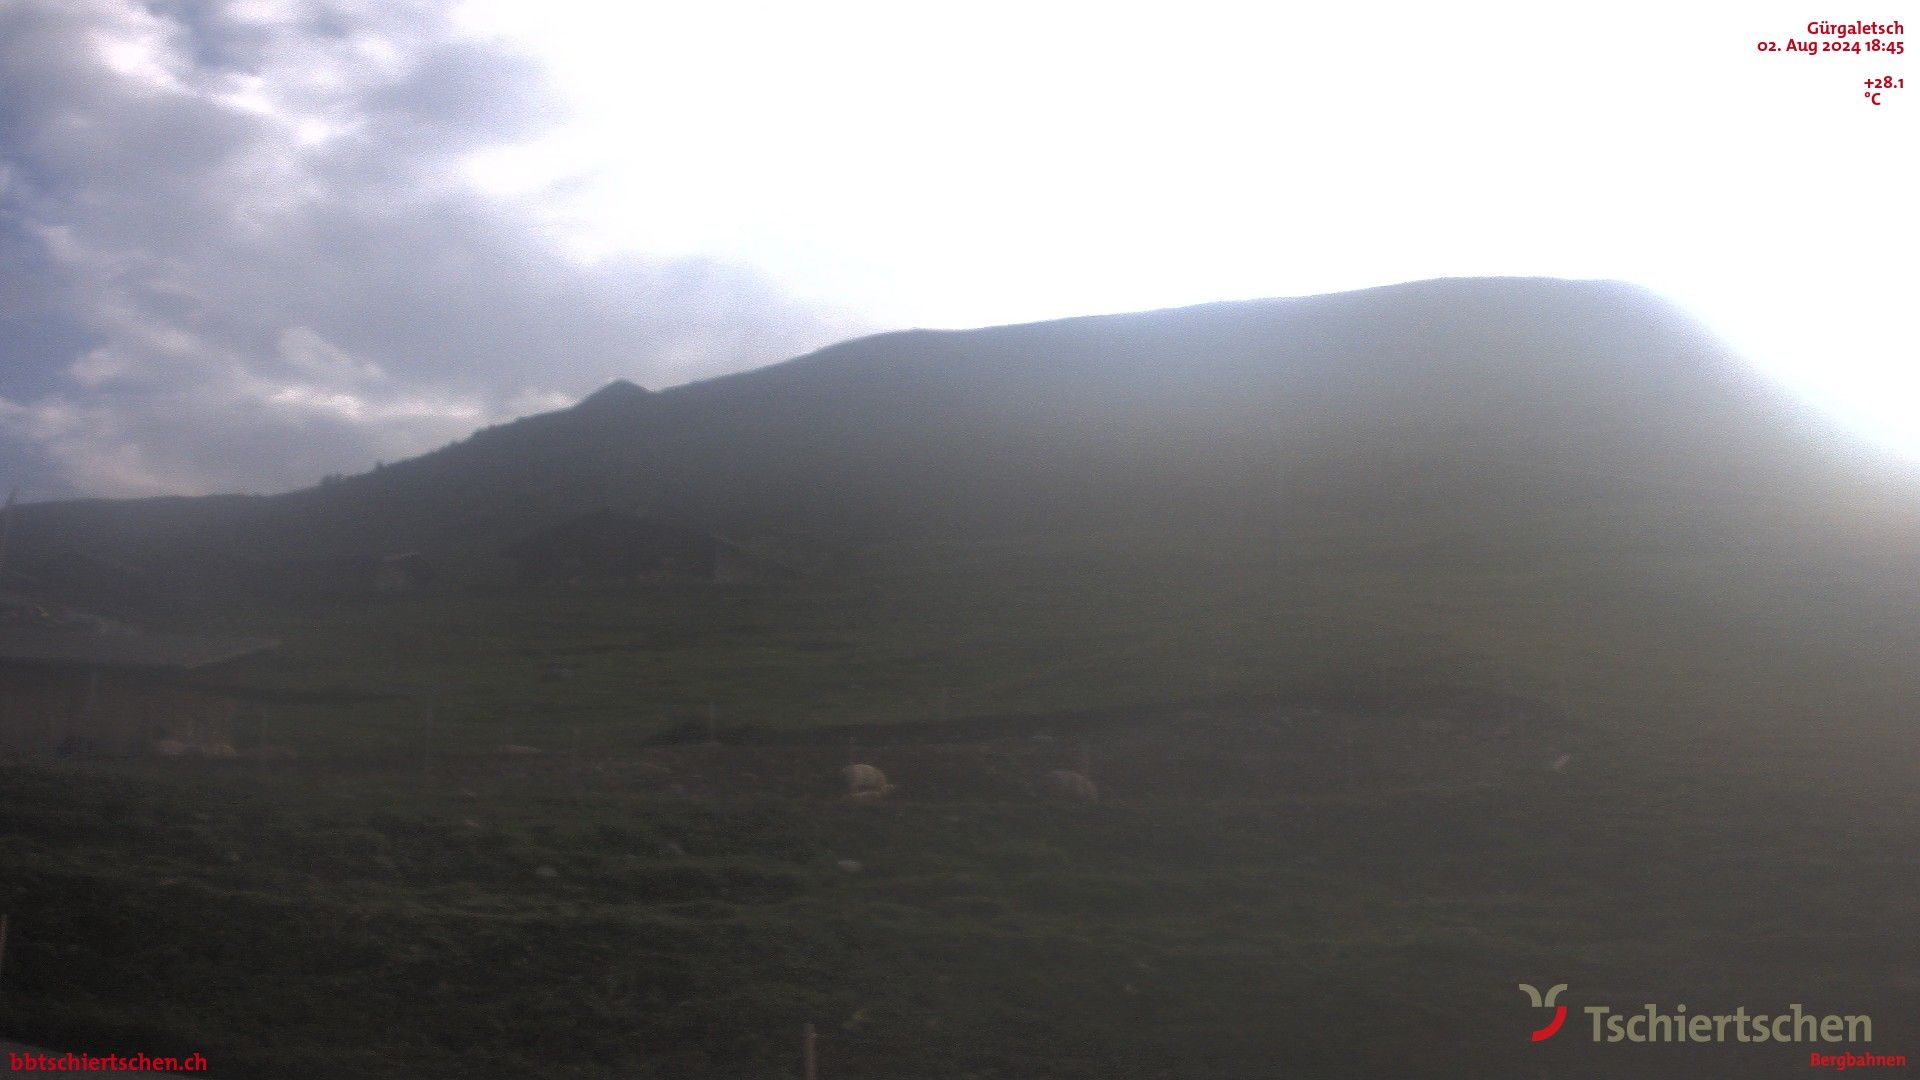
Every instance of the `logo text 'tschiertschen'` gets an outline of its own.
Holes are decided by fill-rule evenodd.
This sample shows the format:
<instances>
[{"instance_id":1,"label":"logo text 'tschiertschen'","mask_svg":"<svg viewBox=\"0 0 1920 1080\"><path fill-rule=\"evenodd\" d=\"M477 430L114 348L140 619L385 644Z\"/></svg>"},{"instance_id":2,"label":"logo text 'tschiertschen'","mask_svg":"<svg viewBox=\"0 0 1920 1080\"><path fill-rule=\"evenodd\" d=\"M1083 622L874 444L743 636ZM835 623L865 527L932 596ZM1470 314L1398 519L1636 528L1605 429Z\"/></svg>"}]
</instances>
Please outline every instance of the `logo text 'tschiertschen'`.
<instances>
[{"instance_id":1,"label":"logo text 'tschiertschen'","mask_svg":"<svg viewBox=\"0 0 1920 1080\"><path fill-rule=\"evenodd\" d=\"M1702 1043L1725 1042L1756 1043L1870 1043L1874 1039L1871 1015L1809 1013L1801 1003L1789 1003L1785 1008L1759 1012L1741 1006L1730 1012L1691 1012L1684 1003L1666 1009L1648 1002L1636 1009L1621 1011L1599 1004L1581 1008L1590 1021L1591 1041L1611 1043L1629 1042ZM1531 1032L1531 1042L1542 1042L1559 1033L1567 1018L1568 1006L1556 1004L1560 994L1568 989L1568 983L1555 984L1543 994L1533 984L1517 984L1534 1008L1553 1009L1551 1020Z\"/></svg>"},{"instance_id":2,"label":"logo text 'tschiertschen'","mask_svg":"<svg viewBox=\"0 0 1920 1080\"><path fill-rule=\"evenodd\" d=\"M1605 1006L1587 1006L1582 1010L1591 1020L1592 1039L1596 1042L1720 1042L1735 1041L1745 1043L1872 1042L1872 1019L1867 1015L1818 1015L1806 1012L1800 1003L1790 1003L1785 1012L1751 1013L1743 1006L1729 1013L1689 1013L1686 1004L1675 1005L1670 1013L1649 1002L1636 1011L1621 1014Z\"/></svg>"}]
</instances>

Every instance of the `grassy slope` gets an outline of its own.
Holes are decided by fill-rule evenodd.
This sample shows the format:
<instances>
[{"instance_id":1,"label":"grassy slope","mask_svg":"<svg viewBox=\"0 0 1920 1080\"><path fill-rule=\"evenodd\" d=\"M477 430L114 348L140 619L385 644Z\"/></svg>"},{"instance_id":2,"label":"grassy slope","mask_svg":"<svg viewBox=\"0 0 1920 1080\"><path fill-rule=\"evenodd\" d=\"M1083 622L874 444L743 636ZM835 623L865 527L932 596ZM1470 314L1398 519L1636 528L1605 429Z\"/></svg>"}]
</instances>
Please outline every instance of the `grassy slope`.
<instances>
[{"instance_id":1,"label":"grassy slope","mask_svg":"<svg viewBox=\"0 0 1920 1080\"><path fill-rule=\"evenodd\" d=\"M562 591L449 591L420 599L229 613L234 627L282 633L284 649L235 677L289 685L435 689L438 742L448 750L520 741L559 751L577 738L588 751L632 749L673 724L704 718L710 702L723 726L773 730L1261 696L1319 697L1460 687L1518 693L1591 720L1636 727L1728 721L1747 728L1791 725L1839 706L1850 729L1888 725L1909 714L1920 680L1898 659L1919 645L1911 586L1881 578L1859 581L1759 546L1746 555L1608 536L1604 521L1559 520L1491 541L1405 531L1386 537L1351 531L1278 549L1261 537L1132 532L926 549L874 549L823 575L771 586ZM417 748L422 734L414 705L289 715L273 736L308 751ZM543 666L558 661L573 673L565 682L543 681Z\"/></svg>"},{"instance_id":2,"label":"grassy slope","mask_svg":"<svg viewBox=\"0 0 1920 1080\"><path fill-rule=\"evenodd\" d=\"M624 784L540 776L420 783L416 774L293 778L262 786L243 777L132 778L6 769L5 899L16 920L2 1017L10 1034L46 1042L204 1053L232 1076L344 1076L795 1076L799 1024L821 1025L827 1076L1012 1077L1395 1075L1791 1075L1806 1067L1797 1049L1592 1047L1575 1038L1530 1048L1516 982L1572 982L1571 1002L1767 1008L1790 1002L1876 1016L1876 1049L1908 1049L1916 1032L1913 846L1920 804L1884 765L1851 779L1818 768L1787 778L1765 756L1703 738L1589 742L1577 766L1553 773L1534 760L1473 783L1390 788L1359 779L1314 783L1336 760L1307 760L1260 797L1122 796L1096 809L1070 809L1022 800L918 800L868 807L825 799L661 797Z\"/></svg>"},{"instance_id":3,"label":"grassy slope","mask_svg":"<svg viewBox=\"0 0 1920 1080\"><path fill-rule=\"evenodd\" d=\"M203 1053L238 1076L345 1076L791 1075L798 1024L822 1024L828 1076L1298 1076L1344 1069L1435 1075L1619 1074L1700 1076L1703 1063L1751 1076L1805 1068L1797 1051L1524 1045L1517 982L1570 981L1582 1002L1772 1006L1791 1001L1876 1015L1880 1050L1912 1046L1916 834L1911 741L1857 742L1912 717L1912 604L1785 559L1754 564L1676 547L1640 548L1590 522L1552 537L1351 536L1291 565L1243 537L1123 534L867 555L826 576L750 590L644 589L603 594L466 593L370 606L230 613L235 621L284 620L290 643L257 678L313 685L438 682L440 772L421 779L418 718L404 710L315 708L274 721L309 757L296 771L126 774L7 769L0 881L16 924L2 1016L12 1037ZM853 806L831 799L831 763L804 749L643 751L660 727L705 711L771 730L1007 712L1032 714L1202 698L1250 717L1290 714L1292 726L1240 740L1190 719L1090 728L1111 802L1073 811L1006 790L938 790L931 758L883 757L909 794L897 805ZM577 727L589 770L464 762L453 753L517 740L563 751ZM1452 713L1460 734L1417 735L1406 725L1474 691L1536 700ZM325 768L327 756L386 745L399 769ZM547 657L578 665L568 682L538 680ZM641 760L684 786L619 766ZM1293 714L1273 699L1335 710Z\"/></svg>"}]
</instances>

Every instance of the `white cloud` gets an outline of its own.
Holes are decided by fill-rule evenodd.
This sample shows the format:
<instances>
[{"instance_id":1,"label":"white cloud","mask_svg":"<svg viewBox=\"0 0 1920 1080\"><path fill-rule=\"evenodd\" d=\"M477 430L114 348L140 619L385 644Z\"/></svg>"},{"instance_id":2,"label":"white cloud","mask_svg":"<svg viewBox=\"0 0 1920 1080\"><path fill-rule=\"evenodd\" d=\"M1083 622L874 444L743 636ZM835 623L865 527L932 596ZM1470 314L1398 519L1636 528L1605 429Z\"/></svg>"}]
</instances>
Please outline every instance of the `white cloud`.
<instances>
[{"instance_id":1,"label":"white cloud","mask_svg":"<svg viewBox=\"0 0 1920 1080\"><path fill-rule=\"evenodd\" d=\"M853 326L842 316L791 300L750 270L645 256L576 261L529 202L483 196L464 177L463 162L494 144L538 137L562 116L537 66L510 47L452 27L440 2L145 5L130 0L17 0L0 10L0 283L22 299L23 321L0 337L0 400L7 401L0 452L56 469L65 489L92 494L287 488L434 447L484 424L574 400L616 374L659 384L770 362L842 336Z\"/></svg>"},{"instance_id":2,"label":"white cloud","mask_svg":"<svg viewBox=\"0 0 1920 1080\"><path fill-rule=\"evenodd\" d=\"M305 326L296 326L281 332L278 344L278 356L290 367L328 383L350 385L373 384L388 380L388 374L376 363L356 357L330 342Z\"/></svg>"}]
</instances>

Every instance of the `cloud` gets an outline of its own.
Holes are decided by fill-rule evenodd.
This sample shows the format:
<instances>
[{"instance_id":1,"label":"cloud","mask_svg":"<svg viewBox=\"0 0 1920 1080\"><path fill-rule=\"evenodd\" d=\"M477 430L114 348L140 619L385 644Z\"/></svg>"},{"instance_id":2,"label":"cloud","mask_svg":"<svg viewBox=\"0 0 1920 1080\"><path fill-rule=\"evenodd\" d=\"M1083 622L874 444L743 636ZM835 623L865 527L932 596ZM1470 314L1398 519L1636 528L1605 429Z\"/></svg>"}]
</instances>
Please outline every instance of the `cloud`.
<instances>
[{"instance_id":1,"label":"cloud","mask_svg":"<svg viewBox=\"0 0 1920 1080\"><path fill-rule=\"evenodd\" d=\"M504 43L460 28L447 0L310 0L136 3L131 0L11 0L0 9L0 464L40 496L285 489L448 442L477 426L570 401L619 375L657 387L778 360L861 329L849 315L796 302L753 271L708 262L623 256L585 261L546 225L539 191L489 196L470 179L477 156L537 140L567 119L539 66Z\"/></svg>"}]
</instances>

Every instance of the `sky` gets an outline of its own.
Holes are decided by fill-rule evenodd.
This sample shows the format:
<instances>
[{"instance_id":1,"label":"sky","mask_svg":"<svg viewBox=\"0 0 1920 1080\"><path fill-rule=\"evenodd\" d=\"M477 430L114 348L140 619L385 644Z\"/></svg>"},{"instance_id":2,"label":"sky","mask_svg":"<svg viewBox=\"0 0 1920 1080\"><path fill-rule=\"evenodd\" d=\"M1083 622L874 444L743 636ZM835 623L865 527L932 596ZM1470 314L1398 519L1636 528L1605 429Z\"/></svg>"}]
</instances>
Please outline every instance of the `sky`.
<instances>
[{"instance_id":1,"label":"sky","mask_svg":"<svg viewBox=\"0 0 1920 1080\"><path fill-rule=\"evenodd\" d=\"M861 333L907 326L961 327L1484 274L1626 279L1664 293L1768 372L1890 449L1920 459L1920 339L1914 329L1919 84L1865 99L1864 78L1916 74L1907 56L1784 51L1821 12L1788 3L1406 4L657 4L575 0L0 0L0 479L30 497L284 490L435 448L484 425L567 404L617 376L657 388L773 362ZM1895 20L1897 5L1845 17Z\"/></svg>"}]
</instances>

